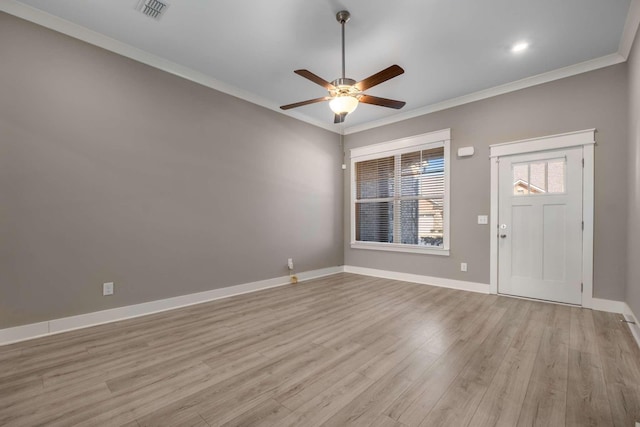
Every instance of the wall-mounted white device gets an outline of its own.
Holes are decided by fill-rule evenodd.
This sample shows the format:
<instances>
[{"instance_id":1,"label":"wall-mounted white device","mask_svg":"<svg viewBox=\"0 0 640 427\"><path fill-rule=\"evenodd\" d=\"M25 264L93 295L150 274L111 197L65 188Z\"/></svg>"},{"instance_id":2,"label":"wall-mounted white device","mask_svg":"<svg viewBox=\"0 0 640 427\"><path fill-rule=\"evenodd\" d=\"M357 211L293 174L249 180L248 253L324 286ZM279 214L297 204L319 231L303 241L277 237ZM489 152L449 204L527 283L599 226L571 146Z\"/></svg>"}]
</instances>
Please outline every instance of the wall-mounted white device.
<instances>
[{"instance_id":1,"label":"wall-mounted white device","mask_svg":"<svg viewBox=\"0 0 640 427\"><path fill-rule=\"evenodd\" d=\"M458 149L458 157L468 157L473 155L474 153L474 147L472 146L468 146L470 147L462 147Z\"/></svg>"},{"instance_id":2,"label":"wall-mounted white device","mask_svg":"<svg viewBox=\"0 0 640 427\"><path fill-rule=\"evenodd\" d=\"M114 291L114 284L113 282L103 283L103 296L113 295Z\"/></svg>"}]
</instances>

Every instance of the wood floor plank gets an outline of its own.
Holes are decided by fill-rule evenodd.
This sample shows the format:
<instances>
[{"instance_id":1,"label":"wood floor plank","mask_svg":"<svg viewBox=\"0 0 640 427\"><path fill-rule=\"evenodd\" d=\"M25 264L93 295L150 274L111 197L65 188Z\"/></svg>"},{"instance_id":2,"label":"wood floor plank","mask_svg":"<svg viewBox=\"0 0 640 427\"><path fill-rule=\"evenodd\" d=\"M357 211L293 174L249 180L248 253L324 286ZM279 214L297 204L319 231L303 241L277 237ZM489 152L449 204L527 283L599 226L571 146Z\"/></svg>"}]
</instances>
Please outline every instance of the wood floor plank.
<instances>
[{"instance_id":1,"label":"wood floor plank","mask_svg":"<svg viewBox=\"0 0 640 427\"><path fill-rule=\"evenodd\" d=\"M279 425L280 421L292 412L271 398L269 399L259 405L222 425L226 427L237 426L275 426Z\"/></svg>"},{"instance_id":2,"label":"wood floor plank","mask_svg":"<svg viewBox=\"0 0 640 427\"><path fill-rule=\"evenodd\" d=\"M569 366L568 375L566 426L609 426L613 425L611 410L609 405L603 373L598 355L586 352L570 349L568 361Z\"/></svg>"},{"instance_id":3,"label":"wood floor plank","mask_svg":"<svg viewBox=\"0 0 640 427\"><path fill-rule=\"evenodd\" d=\"M223 425L370 425L379 427L493 425L630 425L640 417L640 351L619 315L563 306L342 273L294 285L288 285L160 313L0 347L0 426L188 426L207 427Z\"/></svg>"},{"instance_id":4,"label":"wood floor plank","mask_svg":"<svg viewBox=\"0 0 640 427\"><path fill-rule=\"evenodd\" d=\"M382 416L383 410L402 394L413 382L416 378L437 360L437 356L422 348L413 352L395 363L393 369L389 369L386 373L329 419L323 425L336 427L348 425L356 426L370 426Z\"/></svg>"},{"instance_id":5,"label":"wood floor plank","mask_svg":"<svg viewBox=\"0 0 640 427\"><path fill-rule=\"evenodd\" d=\"M4 407L0 413L0 425L5 426L21 426L45 424L50 425L54 423L58 419L65 416L64 414L72 413L78 410L78 402L82 402L83 405L88 405L99 406L101 403L109 401L111 395L108 389L104 383L97 383L97 384L73 390L65 390L65 393L59 393L55 395L41 394L28 400L21 401L8 407Z\"/></svg>"},{"instance_id":6,"label":"wood floor plank","mask_svg":"<svg viewBox=\"0 0 640 427\"><path fill-rule=\"evenodd\" d=\"M523 323L519 328L503 360L485 393L469 424L476 426L515 426L518 421L539 348L545 324L544 320L547 316L547 312L539 302L529 302L530 309Z\"/></svg>"},{"instance_id":7,"label":"wood floor plank","mask_svg":"<svg viewBox=\"0 0 640 427\"><path fill-rule=\"evenodd\" d=\"M579 308L571 308L571 315L570 338L570 348L581 352L593 354L598 354L598 351L596 341L596 333L591 310Z\"/></svg>"},{"instance_id":8,"label":"wood floor plank","mask_svg":"<svg viewBox=\"0 0 640 427\"><path fill-rule=\"evenodd\" d=\"M517 302L507 309L502 309L504 313L496 327L477 349L476 357L470 360L455 380L422 422L421 425L427 426L442 425L456 425L463 426L469 424L494 376L504 359L509 347L525 319L528 308L524 302Z\"/></svg>"},{"instance_id":9,"label":"wood floor plank","mask_svg":"<svg viewBox=\"0 0 640 427\"><path fill-rule=\"evenodd\" d=\"M562 330L551 326L546 326L543 334L539 351L535 361L534 367L518 422L518 426L562 426L565 422L565 417L568 375L568 355L569 351L568 342L565 338Z\"/></svg>"},{"instance_id":10,"label":"wood floor plank","mask_svg":"<svg viewBox=\"0 0 640 427\"><path fill-rule=\"evenodd\" d=\"M164 407L178 398L195 393L203 389L216 380L206 365L200 363L167 376L161 380L124 393L113 393L107 403L101 407L95 405L84 406L82 411L77 413L63 413L54 421L49 424L53 426L64 426L68 425L89 426L104 425L108 423L121 424L135 420L147 414Z\"/></svg>"},{"instance_id":11,"label":"wood floor plank","mask_svg":"<svg viewBox=\"0 0 640 427\"><path fill-rule=\"evenodd\" d=\"M425 418L471 358L476 354L478 347L491 332L500 320L504 314L504 310L489 310L475 315L481 316L476 321L470 322L465 333L465 339L460 339L448 348L431 367L417 378L412 385L404 392L385 410L384 414L393 419L409 426L417 426ZM424 347L430 351L432 347L427 343Z\"/></svg>"},{"instance_id":12,"label":"wood floor plank","mask_svg":"<svg viewBox=\"0 0 640 427\"><path fill-rule=\"evenodd\" d=\"M629 341L625 337L626 324L621 322L622 316L610 313L598 312L593 312L594 323L597 325L596 329L597 333L596 339L600 357L602 361L602 370L605 380L614 426L625 426L632 425L640 419L640 372L636 363L632 362L637 359L636 348L629 345Z\"/></svg>"},{"instance_id":13,"label":"wood floor plank","mask_svg":"<svg viewBox=\"0 0 640 427\"><path fill-rule=\"evenodd\" d=\"M144 418L143 421L137 421L137 425L140 427L172 427L176 426L185 427L210 427L202 417L196 411L191 408L182 408L182 409L162 416L154 417L153 416Z\"/></svg>"},{"instance_id":14,"label":"wood floor plank","mask_svg":"<svg viewBox=\"0 0 640 427\"><path fill-rule=\"evenodd\" d=\"M384 415L380 415L371 425L371 427L405 427L404 425Z\"/></svg>"},{"instance_id":15,"label":"wood floor plank","mask_svg":"<svg viewBox=\"0 0 640 427\"><path fill-rule=\"evenodd\" d=\"M322 424L370 386L374 381L357 373L352 373L337 383L294 411L288 416L279 422L279 426L285 427L290 426L317 426Z\"/></svg>"},{"instance_id":16,"label":"wood floor plank","mask_svg":"<svg viewBox=\"0 0 640 427\"><path fill-rule=\"evenodd\" d=\"M365 364L387 348L395 344L399 338L392 336L383 336L377 341L366 346L362 346L355 344L354 351L345 357L341 357L331 364L298 382L291 384L287 387L281 387L275 396L275 399L291 410L295 410L311 400L315 397L331 387L346 376L356 371L361 366Z\"/></svg>"}]
</instances>

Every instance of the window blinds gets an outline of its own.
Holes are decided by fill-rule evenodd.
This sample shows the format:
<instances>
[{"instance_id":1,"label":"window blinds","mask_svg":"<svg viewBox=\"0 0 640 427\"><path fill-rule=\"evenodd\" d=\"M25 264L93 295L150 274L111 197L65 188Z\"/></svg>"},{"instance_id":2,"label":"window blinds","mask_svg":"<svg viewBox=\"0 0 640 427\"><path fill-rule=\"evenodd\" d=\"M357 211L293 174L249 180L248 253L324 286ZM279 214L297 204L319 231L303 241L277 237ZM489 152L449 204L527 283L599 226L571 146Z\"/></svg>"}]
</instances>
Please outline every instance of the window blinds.
<instances>
[{"instance_id":1,"label":"window blinds","mask_svg":"<svg viewBox=\"0 0 640 427\"><path fill-rule=\"evenodd\" d=\"M434 148L363 161L355 163L356 202L355 200L356 240L363 242L396 243L425 246L439 247L443 246L444 214L444 147Z\"/></svg>"}]
</instances>

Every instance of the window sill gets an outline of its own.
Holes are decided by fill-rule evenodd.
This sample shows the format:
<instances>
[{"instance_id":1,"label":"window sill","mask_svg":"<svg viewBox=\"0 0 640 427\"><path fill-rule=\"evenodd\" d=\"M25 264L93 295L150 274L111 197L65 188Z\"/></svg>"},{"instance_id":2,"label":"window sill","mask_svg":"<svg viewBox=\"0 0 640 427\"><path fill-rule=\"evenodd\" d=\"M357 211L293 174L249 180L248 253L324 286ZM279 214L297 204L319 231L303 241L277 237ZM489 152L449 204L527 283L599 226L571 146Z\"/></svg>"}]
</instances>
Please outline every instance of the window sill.
<instances>
[{"instance_id":1,"label":"window sill","mask_svg":"<svg viewBox=\"0 0 640 427\"><path fill-rule=\"evenodd\" d=\"M386 243L362 242L351 242L350 246L353 249L361 249L374 250L398 252L412 253L416 253L428 255L447 256L451 255L449 249L443 249L410 245Z\"/></svg>"}]
</instances>

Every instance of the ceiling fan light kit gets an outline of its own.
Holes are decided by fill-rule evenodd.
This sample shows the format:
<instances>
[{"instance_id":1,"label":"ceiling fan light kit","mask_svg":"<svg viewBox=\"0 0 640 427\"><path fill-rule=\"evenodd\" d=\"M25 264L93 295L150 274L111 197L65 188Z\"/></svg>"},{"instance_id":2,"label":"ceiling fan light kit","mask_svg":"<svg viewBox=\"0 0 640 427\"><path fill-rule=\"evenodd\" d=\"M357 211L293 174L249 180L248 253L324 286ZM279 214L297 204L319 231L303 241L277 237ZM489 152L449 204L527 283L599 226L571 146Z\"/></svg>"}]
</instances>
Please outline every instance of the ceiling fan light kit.
<instances>
[{"instance_id":1,"label":"ceiling fan light kit","mask_svg":"<svg viewBox=\"0 0 640 427\"><path fill-rule=\"evenodd\" d=\"M348 114L354 112L358 105L358 100L355 96L345 95L343 96L338 96L331 100L329 104L332 111L336 114Z\"/></svg>"},{"instance_id":2,"label":"ceiling fan light kit","mask_svg":"<svg viewBox=\"0 0 640 427\"><path fill-rule=\"evenodd\" d=\"M341 24L342 36L342 77L335 80L330 83L322 78L305 69L295 70L295 73L323 87L329 92L328 96L281 106L280 108L285 110L328 100L330 108L334 113L334 123L343 123L347 115L355 111L360 102L390 108L399 109L404 106L405 102L367 95L362 92L368 89L404 73L403 69L397 65L393 65L359 82L345 77L345 24L350 20L350 13L344 9L336 14L337 21Z\"/></svg>"}]
</instances>

